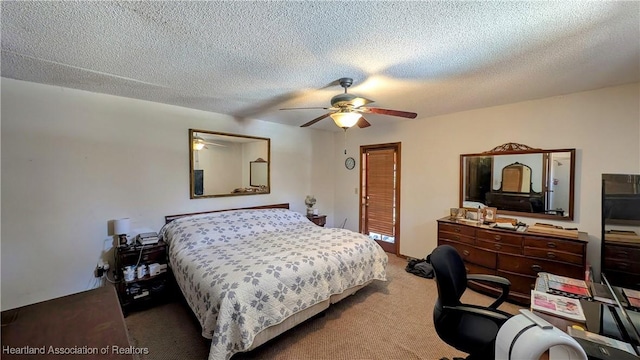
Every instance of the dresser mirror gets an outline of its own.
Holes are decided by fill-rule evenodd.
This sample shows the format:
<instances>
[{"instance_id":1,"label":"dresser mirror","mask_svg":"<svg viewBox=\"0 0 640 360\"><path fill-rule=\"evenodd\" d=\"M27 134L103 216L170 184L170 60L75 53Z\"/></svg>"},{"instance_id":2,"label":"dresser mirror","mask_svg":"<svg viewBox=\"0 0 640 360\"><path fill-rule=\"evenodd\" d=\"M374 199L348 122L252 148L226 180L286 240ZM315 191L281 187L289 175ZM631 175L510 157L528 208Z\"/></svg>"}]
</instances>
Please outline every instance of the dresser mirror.
<instances>
[{"instance_id":1,"label":"dresser mirror","mask_svg":"<svg viewBox=\"0 0 640 360\"><path fill-rule=\"evenodd\" d=\"M266 138L201 130L189 129L190 166L190 195L191 199L230 196L266 194L270 193L270 139Z\"/></svg>"},{"instance_id":2,"label":"dresser mirror","mask_svg":"<svg viewBox=\"0 0 640 360\"><path fill-rule=\"evenodd\" d=\"M544 150L532 148L522 144L508 143L486 152L475 154L460 154L460 207L474 208L487 206L497 208L499 214L516 215L537 218L543 218L559 220L574 220L574 210L575 149Z\"/></svg>"},{"instance_id":3,"label":"dresser mirror","mask_svg":"<svg viewBox=\"0 0 640 360\"><path fill-rule=\"evenodd\" d=\"M602 200L601 205L602 225L601 272L605 273L609 282L613 285L640 290L640 259L638 255L640 251L640 174L602 174Z\"/></svg>"}]
</instances>

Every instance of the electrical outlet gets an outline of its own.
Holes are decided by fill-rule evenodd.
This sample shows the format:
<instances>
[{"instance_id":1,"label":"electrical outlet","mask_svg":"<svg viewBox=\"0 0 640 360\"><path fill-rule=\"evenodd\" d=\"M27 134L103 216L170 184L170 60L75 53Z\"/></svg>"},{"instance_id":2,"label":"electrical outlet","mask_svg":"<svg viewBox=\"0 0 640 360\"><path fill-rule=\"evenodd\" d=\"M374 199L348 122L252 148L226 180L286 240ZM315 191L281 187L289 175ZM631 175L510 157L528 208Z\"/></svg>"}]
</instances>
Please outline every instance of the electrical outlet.
<instances>
[{"instance_id":1,"label":"electrical outlet","mask_svg":"<svg viewBox=\"0 0 640 360\"><path fill-rule=\"evenodd\" d=\"M102 277L106 270L108 270L109 266L108 263L104 263L103 261L99 261L97 264L95 271L95 277L99 278Z\"/></svg>"}]
</instances>

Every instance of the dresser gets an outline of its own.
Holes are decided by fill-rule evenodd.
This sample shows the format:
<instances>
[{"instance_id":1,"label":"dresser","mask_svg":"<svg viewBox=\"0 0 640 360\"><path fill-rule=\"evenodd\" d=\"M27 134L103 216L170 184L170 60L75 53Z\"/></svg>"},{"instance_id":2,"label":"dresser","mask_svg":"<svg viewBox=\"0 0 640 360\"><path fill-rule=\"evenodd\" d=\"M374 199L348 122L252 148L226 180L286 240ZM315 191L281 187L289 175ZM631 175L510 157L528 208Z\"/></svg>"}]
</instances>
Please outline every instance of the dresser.
<instances>
[{"instance_id":1,"label":"dresser","mask_svg":"<svg viewBox=\"0 0 640 360\"><path fill-rule=\"evenodd\" d=\"M608 280L614 285L638 290L640 287L640 244L634 243L617 242L608 238L606 233L602 251L602 262L601 271L606 274Z\"/></svg>"},{"instance_id":2,"label":"dresser","mask_svg":"<svg viewBox=\"0 0 640 360\"><path fill-rule=\"evenodd\" d=\"M602 223L601 272L606 274L607 279L612 285L640 290L640 174L602 174Z\"/></svg>"},{"instance_id":3,"label":"dresser","mask_svg":"<svg viewBox=\"0 0 640 360\"><path fill-rule=\"evenodd\" d=\"M450 245L457 249L464 261L468 274L488 274L501 276L510 280L511 284L509 300L516 303L528 305L530 301L530 291L534 288L538 272L547 272L575 278L584 279L586 267L586 254L588 235L581 231L577 239L563 237L554 235L536 234L491 228L487 226L466 222L459 222L446 217L438 221L438 245ZM500 294L500 289L482 283L469 281L469 288L494 295Z\"/></svg>"},{"instance_id":4,"label":"dresser","mask_svg":"<svg viewBox=\"0 0 640 360\"><path fill-rule=\"evenodd\" d=\"M315 224L319 226L324 227L326 223L326 215L308 215L307 218L313 222Z\"/></svg>"}]
</instances>

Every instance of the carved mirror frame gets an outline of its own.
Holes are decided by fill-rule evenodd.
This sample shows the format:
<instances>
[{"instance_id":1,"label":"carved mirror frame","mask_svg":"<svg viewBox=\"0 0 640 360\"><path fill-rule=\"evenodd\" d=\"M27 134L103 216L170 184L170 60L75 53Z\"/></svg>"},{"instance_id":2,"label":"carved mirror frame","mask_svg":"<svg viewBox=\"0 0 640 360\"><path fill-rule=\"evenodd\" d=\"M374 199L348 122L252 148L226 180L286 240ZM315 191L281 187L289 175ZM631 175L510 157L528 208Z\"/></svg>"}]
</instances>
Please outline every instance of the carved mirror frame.
<instances>
[{"instance_id":1,"label":"carved mirror frame","mask_svg":"<svg viewBox=\"0 0 640 360\"><path fill-rule=\"evenodd\" d=\"M491 207L497 207L500 215L512 215L568 221L574 219L575 165L576 149L558 149L548 150L530 147L526 145L515 143L507 143L482 153L460 155L460 175L459 206L481 204ZM535 162L534 170L540 171L540 174L532 174L528 192L506 192L502 191L502 169L517 163L531 168L527 161ZM556 203L553 199L554 195L563 203L567 204L566 208L549 209L550 203ZM476 183L472 178L477 177L482 178L485 184L472 188L469 184ZM564 164L554 158L554 154L568 158L568 163ZM499 169L495 169L497 162L505 165ZM561 172L558 167L563 165L567 165ZM500 199L500 206L496 206L496 199ZM522 211L526 205L529 211ZM554 189L562 190L554 194ZM497 171L501 171L498 179ZM540 154L539 160L536 155ZM562 187L558 187L558 182Z\"/></svg>"}]
</instances>

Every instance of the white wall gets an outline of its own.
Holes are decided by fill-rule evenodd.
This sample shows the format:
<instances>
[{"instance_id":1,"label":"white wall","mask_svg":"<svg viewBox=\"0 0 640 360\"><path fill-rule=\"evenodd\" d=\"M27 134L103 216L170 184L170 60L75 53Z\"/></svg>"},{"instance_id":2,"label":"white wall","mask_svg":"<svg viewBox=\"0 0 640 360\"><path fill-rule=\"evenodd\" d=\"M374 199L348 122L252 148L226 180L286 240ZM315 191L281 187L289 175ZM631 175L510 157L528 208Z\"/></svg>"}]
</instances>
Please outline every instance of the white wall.
<instances>
[{"instance_id":1,"label":"white wall","mask_svg":"<svg viewBox=\"0 0 640 360\"><path fill-rule=\"evenodd\" d=\"M103 251L110 248L113 240L109 235L108 220L130 216L133 229L160 230L164 215L237 207L289 202L293 210L305 213L304 197L315 192L320 210L328 215L328 225L333 222L333 135L328 132L282 125L255 120L239 122L228 116L172 106L2 78L2 120L1 147L2 163L1 306L3 310L89 289L96 285L93 272ZM271 138L271 194L189 200L188 128L234 133Z\"/></svg>"},{"instance_id":2,"label":"white wall","mask_svg":"<svg viewBox=\"0 0 640 360\"><path fill-rule=\"evenodd\" d=\"M640 173L640 83L621 86L434 117L411 120L386 120L368 128L348 130L348 155L343 154L344 135L340 132L334 135L336 157L335 170L335 217L341 221L348 217L347 228L358 230L358 196L353 189L358 187L359 175L357 170L345 170L343 162L347 155L358 159L360 145L394 142L402 142L400 254L422 259L437 246L436 219L449 215L449 208L459 206L459 154L484 152L504 143L513 142L544 149L577 148L576 169L575 220L571 222L544 221L563 226L577 227L582 231L589 232L588 259L598 273L600 260L600 198L602 173ZM518 218L532 224L536 219Z\"/></svg>"},{"instance_id":3,"label":"white wall","mask_svg":"<svg viewBox=\"0 0 640 360\"><path fill-rule=\"evenodd\" d=\"M640 173L640 83L429 118L389 121L364 129L350 129L347 133L347 156L342 132L333 133L257 121L238 122L228 116L166 105L6 79L2 78L2 136L1 306L3 310L88 289L95 285L92 273L103 250L112 246L107 221L122 217L132 217L132 228L158 230L167 214L286 202L296 211L305 212L304 196L312 193L318 200L316 208L328 216L328 226L339 226L347 219L346 228L358 230L358 170L345 170L344 160L348 155L358 159L360 145L402 141L401 254L424 258L436 245L436 220L458 205L459 154L485 151L507 142L515 142L546 149L577 148L576 215L574 222L556 224L576 226L590 234L588 258L597 270L599 266L600 234L600 174L605 173ZM271 194L211 199L189 200L188 128L203 129L271 138Z\"/></svg>"}]
</instances>

